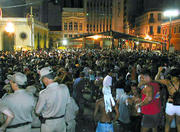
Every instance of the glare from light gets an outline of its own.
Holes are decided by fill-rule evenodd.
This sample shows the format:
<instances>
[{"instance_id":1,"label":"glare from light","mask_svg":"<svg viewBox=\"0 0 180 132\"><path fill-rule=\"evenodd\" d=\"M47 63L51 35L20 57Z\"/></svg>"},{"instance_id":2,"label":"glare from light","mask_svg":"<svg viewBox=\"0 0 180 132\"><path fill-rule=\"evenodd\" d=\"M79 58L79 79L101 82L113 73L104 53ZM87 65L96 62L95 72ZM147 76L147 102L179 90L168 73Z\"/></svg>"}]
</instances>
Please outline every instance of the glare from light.
<instances>
[{"instance_id":1,"label":"glare from light","mask_svg":"<svg viewBox=\"0 0 180 132\"><path fill-rule=\"evenodd\" d=\"M168 10L164 12L164 16L167 17L176 17L180 14L179 11L180 10L174 9L170 10Z\"/></svg>"},{"instance_id":2,"label":"glare from light","mask_svg":"<svg viewBox=\"0 0 180 132\"><path fill-rule=\"evenodd\" d=\"M67 45L68 43L68 41L66 40L64 40L62 41L63 45Z\"/></svg>"},{"instance_id":3,"label":"glare from light","mask_svg":"<svg viewBox=\"0 0 180 132\"><path fill-rule=\"evenodd\" d=\"M96 35L92 37L94 38L93 39L97 40L98 38L99 40L100 36Z\"/></svg>"},{"instance_id":4,"label":"glare from light","mask_svg":"<svg viewBox=\"0 0 180 132\"><path fill-rule=\"evenodd\" d=\"M136 44L139 45L139 41L137 41Z\"/></svg>"},{"instance_id":5,"label":"glare from light","mask_svg":"<svg viewBox=\"0 0 180 132\"><path fill-rule=\"evenodd\" d=\"M6 32L10 33L14 33L15 31L14 24L10 22L8 22L5 28Z\"/></svg>"},{"instance_id":6,"label":"glare from light","mask_svg":"<svg viewBox=\"0 0 180 132\"><path fill-rule=\"evenodd\" d=\"M146 35L145 39L148 40L153 40L151 39L153 38L148 35Z\"/></svg>"}]
</instances>

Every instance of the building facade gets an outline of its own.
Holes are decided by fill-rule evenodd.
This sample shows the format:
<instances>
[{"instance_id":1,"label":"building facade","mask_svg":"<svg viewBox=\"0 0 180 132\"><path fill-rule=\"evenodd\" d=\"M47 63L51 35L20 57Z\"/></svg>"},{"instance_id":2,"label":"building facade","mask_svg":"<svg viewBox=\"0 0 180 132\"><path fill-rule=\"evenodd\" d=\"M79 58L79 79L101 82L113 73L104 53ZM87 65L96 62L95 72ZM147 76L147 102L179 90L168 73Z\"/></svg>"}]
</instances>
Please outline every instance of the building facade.
<instances>
[{"instance_id":1,"label":"building facade","mask_svg":"<svg viewBox=\"0 0 180 132\"><path fill-rule=\"evenodd\" d=\"M27 50L34 49L47 48L49 47L48 40L48 28L43 24L37 21L34 21L34 19L30 20L31 19L21 18L1 18L0 25L0 50L9 50L11 51L16 50L20 50L22 49Z\"/></svg>"},{"instance_id":2,"label":"building facade","mask_svg":"<svg viewBox=\"0 0 180 132\"><path fill-rule=\"evenodd\" d=\"M160 41L162 40L161 31L161 24L163 19L163 15L161 11L151 11L147 12L140 16L135 19L135 35L137 35L144 38L148 36L149 36L153 39L152 40Z\"/></svg>"},{"instance_id":3,"label":"building facade","mask_svg":"<svg viewBox=\"0 0 180 132\"><path fill-rule=\"evenodd\" d=\"M62 17L62 34L63 38L71 38L80 36L82 34L86 33L86 19L85 14L83 8L63 8Z\"/></svg>"},{"instance_id":4,"label":"building facade","mask_svg":"<svg viewBox=\"0 0 180 132\"><path fill-rule=\"evenodd\" d=\"M170 43L171 41L171 47L173 44L173 46L175 50L179 50L180 52L180 19L175 19L177 20L173 20L172 23L171 30L169 28L170 28L170 22L168 22L162 23L162 38L165 43L167 43L167 48L168 50L170 45L169 42L169 36L170 30L171 32L171 39Z\"/></svg>"},{"instance_id":5,"label":"building facade","mask_svg":"<svg viewBox=\"0 0 180 132\"><path fill-rule=\"evenodd\" d=\"M87 33L95 33L111 31L111 30L120 32L124 32L123 29L123 1L125 0L84 0L84 9L86 16L87 23L86 28Z\"/></svg>"}]
</instances>

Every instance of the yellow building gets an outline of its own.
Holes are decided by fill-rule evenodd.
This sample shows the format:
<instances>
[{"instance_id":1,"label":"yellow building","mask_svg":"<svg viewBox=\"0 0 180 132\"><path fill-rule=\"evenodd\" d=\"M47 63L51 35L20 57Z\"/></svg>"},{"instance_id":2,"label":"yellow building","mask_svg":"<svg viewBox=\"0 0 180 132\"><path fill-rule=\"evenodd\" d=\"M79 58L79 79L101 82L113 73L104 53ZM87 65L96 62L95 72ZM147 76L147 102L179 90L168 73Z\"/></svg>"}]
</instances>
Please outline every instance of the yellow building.
<instances>
[{"instance_id":1,"label":"yellow building","mask_svg":"<svg viewBox=\"0 0 180 132\"><path fill-rule=\"evenodd\" d=\"M62 17L62 32L63 38L68 38L77 37L81 34L87 33L86 32L86 19L85 15L84 10L83 8L63 8Z\"/></svg>"},{"instance_id":2,"label":"yellow building","mask_svg":"<svg viewBox=\"0 0 180 132\"><path fill-rule=\"evenodd\" d=\"M151 37L152 39L157 41L161 41L161 24L163 19L163 15L161 11L150 11L148 12L147 12L140 16L135 19L135 34L139 36L144 38L148 36L147 35Z\"/></svg>"},{"instance_id":3,"label":"yellow building","mask_svg":"<svg viewBox=\"0 0 180 132\"><path fill-rule=\"evenodd\" d=\"M174 47L176 51L177 50L180 51L180 19L175 19L177 20L172 20L171 33L171 43ZM170 22L166 22L162 24L162 38L165 43L167 43L167 49L169 49L169 34L170 28L169 30L170 26Z\"/></svg>"},{"instance_id":4,"label":"yellow building","mask_svg":"<svg viewBox=\"0 0 180 132\"><path fill-rule=\"evenodd\" d=\"M48 42L48 28L43 24L33 19L21 18L1 18L0 21L0 50L11 50L9 51L18 50L22 50L20 49L26 50L43 48L47 48L49 47Z\"/></svg>"}]
</instances>

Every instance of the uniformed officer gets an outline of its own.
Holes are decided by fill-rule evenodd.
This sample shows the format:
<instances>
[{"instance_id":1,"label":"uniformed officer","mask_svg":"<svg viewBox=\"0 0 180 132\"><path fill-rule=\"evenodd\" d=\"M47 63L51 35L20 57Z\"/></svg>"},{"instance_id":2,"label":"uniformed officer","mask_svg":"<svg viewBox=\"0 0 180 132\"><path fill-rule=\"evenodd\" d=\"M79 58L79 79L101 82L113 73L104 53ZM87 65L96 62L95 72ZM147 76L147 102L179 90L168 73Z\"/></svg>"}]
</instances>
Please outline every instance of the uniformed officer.
<instances>
[{"instance_id":1,"label":"uniformed officer","mask_svg":"<svg viewBox=\"0 0 180 132\"><path fill-rule=\"evenodd\" d=\"M0 132L5 131L6 128L10 123L14 117L13 113L9 110L9 109L2 101L1 99L0 102L0 113L1 113L6 116L6 120L2 126L0 128Z\"/></svg>"},{"instance_id":2,"label":"uniformed officer","mask_svg":"<svg viewBox=\"0 0 180 132\"><path fill-rule=\"evenodd\" d=\"M65 113L66 106L69 102L70 104L70 98L69 91L67 87L68 86L64 87L64 84L60 84L60 85L56 82L53 81L54 77L52 69L49 67L45 67L40 70L40 80L45 84L46 88L47 89L45 89L39 93L39 99L36 108L36 113L40 115L42 115L43 118L42 119L41 132L66 132L66 126L64 117Z\"/></svg>"},{"instance_id":3,"label":"uniformed officer","mask_svg":"<svg viewBox=\"0 0 180 132\"><path fill-rule=\"evenodd\" d=\"M31 132L31 131L32 113L35 107L35 102L34 98L30 95L23 89L26 85L27 81L27 76L19 72L18 72L13 75L9 75L6 77L10 80L10 84L14 93L10 94L3 98L3 101L13 113L14 114L14 118L10 124L8 126L6 130L6 132Z\"/></svg>"}]
</instances>

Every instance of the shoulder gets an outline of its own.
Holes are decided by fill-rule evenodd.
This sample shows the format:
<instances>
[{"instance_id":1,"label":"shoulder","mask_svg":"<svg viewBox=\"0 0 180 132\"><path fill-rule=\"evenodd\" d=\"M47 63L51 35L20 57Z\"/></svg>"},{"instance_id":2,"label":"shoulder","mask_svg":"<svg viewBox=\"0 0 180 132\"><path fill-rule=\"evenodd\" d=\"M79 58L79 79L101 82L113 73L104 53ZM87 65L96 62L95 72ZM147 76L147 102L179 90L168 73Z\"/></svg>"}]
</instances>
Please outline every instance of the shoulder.
<instances>
[{"instance_id":1,"label":"shoulder","mask_svg":"<svg viewBox=\"0 0 180 132\"><path fill-rule=\"evenodd\" d=\"M102 103L104 99L102 97L100 100L99 98L96 102L96 104L98 104Z\"/></svg>"},{"instance_id":2,"label":"shoulder","mask_svg":"<svg viewBox=\"0 0 180 132\"><path fill-rule=\"evenodd\" d=\"M39 96L41 96L45 94L46 94L47 90L45 88L44 90L42 90L39 92Z\"/></svg>"}]
</instances>

